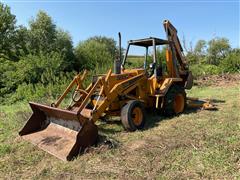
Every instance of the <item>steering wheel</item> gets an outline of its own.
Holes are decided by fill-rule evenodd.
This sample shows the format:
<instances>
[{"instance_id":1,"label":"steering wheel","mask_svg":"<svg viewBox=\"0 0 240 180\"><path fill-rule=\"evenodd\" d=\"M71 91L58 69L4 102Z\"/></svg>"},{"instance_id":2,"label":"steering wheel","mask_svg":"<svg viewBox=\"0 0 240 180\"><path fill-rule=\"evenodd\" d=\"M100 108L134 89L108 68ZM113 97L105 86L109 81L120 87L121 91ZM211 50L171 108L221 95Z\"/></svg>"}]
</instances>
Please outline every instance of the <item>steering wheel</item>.
<instances>
[{"instance_id":1,"label":"steering wheel","mask_svg":"<svg viewBox=\"0 0 240 180\"><path fill-rule=\"evenodd\" d=\"M85 90L80 89L76 89L72 94L72 100L75 102L81 101L80 100L85 98L88 94Z\"/></svg>"},{"instance_id":2,"label":"steering wheel","mask_svg":"<svg viewBox=\"0 0 240 180\"><path fill-rule=\"evenodd\" d=\"M154 74L154 70L156 65L155 63L151 63L150 65L149 63L149 68L147 69L148 77L149 78Z\"/></svg>"}]
</instances>

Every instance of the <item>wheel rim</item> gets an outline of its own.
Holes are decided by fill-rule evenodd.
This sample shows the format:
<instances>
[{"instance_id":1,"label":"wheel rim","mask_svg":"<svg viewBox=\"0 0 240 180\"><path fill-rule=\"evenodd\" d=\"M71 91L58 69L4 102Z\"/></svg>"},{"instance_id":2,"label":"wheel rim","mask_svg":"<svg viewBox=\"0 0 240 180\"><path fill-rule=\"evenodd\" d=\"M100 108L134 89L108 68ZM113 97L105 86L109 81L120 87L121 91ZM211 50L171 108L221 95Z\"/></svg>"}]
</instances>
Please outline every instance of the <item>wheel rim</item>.
<instances>
[{"instance_id":1,"label":"wheel rim","mask_svg":"<svg viewBox=\"0 0 240 180\"><path fill-rule=\"evenodd\" d=\"M173 103L175 113L178 114L182 112L183 112L184 108L184 103L185 105L184 100L184 96L181 94L177 94L174 99L174 105Z\"/></svg>"},{"instance_id":2,"label":"wheel rim","mask_svg":"<svg viewBox=\"0 0 240 180\"><path fill-rule=\"evenodd\" d=\"M133 110L132 114L132 118L134 125L138 126L141 125L143 118L143 114L141 108L137 107L136 106Z\"/></svg>"}]
</instances>

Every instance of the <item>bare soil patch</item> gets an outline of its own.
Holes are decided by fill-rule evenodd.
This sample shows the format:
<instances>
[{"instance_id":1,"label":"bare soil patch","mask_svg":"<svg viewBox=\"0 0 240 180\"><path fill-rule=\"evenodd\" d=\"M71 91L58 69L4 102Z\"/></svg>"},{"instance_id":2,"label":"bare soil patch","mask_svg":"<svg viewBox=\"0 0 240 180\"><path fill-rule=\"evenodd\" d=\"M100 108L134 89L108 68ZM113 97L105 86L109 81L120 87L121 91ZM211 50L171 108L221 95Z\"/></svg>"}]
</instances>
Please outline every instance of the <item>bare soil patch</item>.
<instances>
[{"instance_id":1,"label":"bare soil patch","mask_svg":"<svg viewBox=\"0 0 240 180\"><path fill-rule=\"evenodd\" d=\"M236 73L238 74L228 74L214 75L206 76L197 78L195 81L195 84L199 86L223 86L225 87L234 85L240 83L240 73Z\"/></svg>"}]
</instances>

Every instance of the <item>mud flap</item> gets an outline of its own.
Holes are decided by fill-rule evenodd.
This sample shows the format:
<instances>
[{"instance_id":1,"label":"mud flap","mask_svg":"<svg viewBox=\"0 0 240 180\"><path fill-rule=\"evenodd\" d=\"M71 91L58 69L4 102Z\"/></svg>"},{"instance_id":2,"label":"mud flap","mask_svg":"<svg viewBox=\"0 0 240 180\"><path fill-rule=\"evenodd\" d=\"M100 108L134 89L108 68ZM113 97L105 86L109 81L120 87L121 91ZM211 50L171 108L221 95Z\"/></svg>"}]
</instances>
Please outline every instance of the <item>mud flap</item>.
<instances>
[{"instance_id":1,"label":"mud flap","mask_svg":"<svg viewBox=\"0 0 240 180\"><path fill-rule=\"evenodd\" d=\"M33 113L23 128L18 134L24 139L38 146L38 147L62 160L71 160L75 157L80 153L84 152L86 148L96 143L97 138L98 134L97 126L89 120L82 117L75 112L60 109L35 103L29 103L33 111Z\"/></svg>"}]
</instances>

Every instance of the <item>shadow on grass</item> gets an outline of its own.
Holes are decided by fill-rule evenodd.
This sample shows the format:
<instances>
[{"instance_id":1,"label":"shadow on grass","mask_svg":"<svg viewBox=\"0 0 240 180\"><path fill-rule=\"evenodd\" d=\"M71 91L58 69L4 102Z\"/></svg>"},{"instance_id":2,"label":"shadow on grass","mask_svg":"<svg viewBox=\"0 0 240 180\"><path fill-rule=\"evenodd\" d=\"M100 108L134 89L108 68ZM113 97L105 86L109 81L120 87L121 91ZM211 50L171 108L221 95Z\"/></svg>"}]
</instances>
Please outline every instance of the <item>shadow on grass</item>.
<instances>
[{"instance_id":1,"label":"shadow on grass","mask_svg":"<svg viewBox=\"0 0 240 180\"><path fill-rule=\"evenodd\" d=\"M173 119L178 116L164 116L163 113L159 112L158 113L155 109L154 111L147 111L151 113L148 114L148 118L145 125L144 130L147 130L152 128L158 125L159 123L160 122L164 120L169 120ZM197 113L202 110L200 109L202 108L197 107L187 107L183 113L181 114L190 114ZM219 103L225 103L225 100L215 99L209 99L209 101L215 105L217 105ZM216 111L219 109L214 109L210 110L210 109L207 111Z\"/></svg>"},{"instance_id":2,"label":"shadow on grass","mask_svg":"<svg viewBox=\"0 0 240 180\"><path fill-rule=\"evenodd\" d=\"M160 112L151 112L147 114L148 118L146 122L145 126L143 130L147 130L155 127L159 125L159 123L163 121L172 120L178 116L179 115L175 116L165 116ZM198 108L188 108L181 114L189 114L196 113L201 110Z\"/></svg>"},{"instance_id":3,"label":"shadow on grass","mask_svg":"<svg viewBox=\"0 0 240 180\"><path fill-rule=\"evenodd\" d=\"M124 131L123 127L121 123L120 118L118 118L114 120L110 119L102 121L98 125L98 130L99 134L97 142L97 146L98 148L101 147L101 148L104 147L104 149L110 149L118 147L119 142L113 137L114 134L119 133Z\"/></svg>"},{"instance_id":4,"label":"shadow on grass","mask_svg":"<svg viewBox=\"0 0 240 180\"><path fill-rule=\"evenodd\" d=\"M107 121L103 121L99 126L98 124L99 131L108 136L109 135L121 132L125 131L124 130L124 129L120 120L120 118L116 118L114 119L108 119ZM175 118L177 116L173 116L169 117L162 115L164 114L160 112L154 109L155 110L149 109L147 109L147 118L145 126L143 130L147 130L159 125L160 122L164 120L170 120ZM202 110L198 107L195 108L193 107L187 107L189 108L186 108L183 114L190 114L197 113ZM216 99L211 99L209 100L212 104L213 102L216 106L219 103L225 103L225 101L224 100Z\"/></svg>"},{"instance_id":5,"label":"shadow on grass","mask_svg":"<svg viewBox=\"0 0 240 180\"><path fill-rule=\"evenodd\" d=\"M119 143L116 139L108 137L108 136L101 133L99 133L98 136L98 138L95 144L95 145L88 147L83 151L81 155L87 154L88 153L92 153L97 154L106 152L110 150L111 149L115 149L119 147Z\"/></svg>"},{"instance_id":6,"label":"shadow on grass","mask_svg":"<svg viewBox=\"0 0 240 180\"><path fill-rule=\"evenodd\" d=\"M112 119L104 121L100 121L102 122L98 125L98 129L100 133L101 132L107 135L118 133L123 131L122 123L121 122L119 117L118 119L112 120Z\"/></svg>"},{"instance_id":7,"label":"shadow on grass","mask_svg":"<svg viewBox=\"0 0 240 180\"><path fill-rule=\"evenodd\" d=\"M213 103L225 103L226 101L225 100L215 99L211 99L209 100Z\"/></svg>"},{"instance_id":8,"label":"shadow on grass","mask_svg":"<svg viewBox=\"0 0 240 180\"><path fill-rule=\"evenodd\" d=\"M124 129L121 122L120 118L118 117L119 118L108 119L103 121L98 125L99 135L99 136L95 151L102 151L102 149L106 150L109 149L116 148L119 146L119 142L112 136L117 133L124 132ZM150 109L148 109L147 112L147 117L145 126L143 130L143 131L148 130L157 126L158 126L161 121L174 120L175 116L167 117L158 111ZM183 114L191 114L199 112L202 109L198 108L187 108L184 112ZM219 103L223 103L226 101L215 99L211 99L210 101L215 104Z\"/></svg>"}]
</instances>

